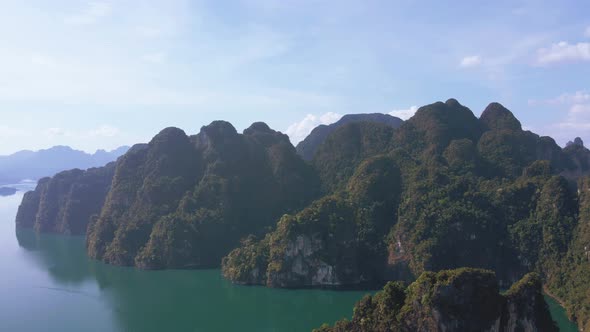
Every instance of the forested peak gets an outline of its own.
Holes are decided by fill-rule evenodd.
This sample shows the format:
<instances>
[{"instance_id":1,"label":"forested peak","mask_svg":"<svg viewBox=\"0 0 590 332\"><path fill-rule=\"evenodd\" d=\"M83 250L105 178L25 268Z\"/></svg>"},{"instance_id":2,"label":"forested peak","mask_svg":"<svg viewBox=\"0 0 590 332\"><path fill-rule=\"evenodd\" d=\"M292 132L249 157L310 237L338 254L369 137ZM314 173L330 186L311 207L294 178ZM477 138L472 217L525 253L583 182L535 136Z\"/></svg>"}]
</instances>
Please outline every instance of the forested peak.
<instances>
[{"instance_id":1,"label":"forested peak","mask_svg":"<svg viewBox=\"0 0 590 332\"><path fill-rule=\"evenodd\" d=\"M226 121L220 120L215 120L211 124L202 127L198 136L205 135L212 140L216 141L221 139L238 135L237 131L234 126L230 123Z\"/></svg>"},{"instance_id":2,"label":"forested peak","mask_svg":"<svg viewBox=\"0 0 590 332\"><path fill-rule=\"evenodd\" d=\"M126 152L129 153L134 153L145 149L148 148L148 144L144 143L137 143L139 144L135 144Z\"/></svg>"},{"instance_id":3,"label":"forested peak","mask_svg":"<svg viewBox=\"0 0 590 332\"><path fill-rule=\"evenodd\" d=\"M579 137L577 137L573 140L575 141L569 141L566 145L566 147L571 147L569 146L578 147L584 147L584 143L582 139Z\"/></svg>"},{"instance_id":4,"label":"forested peak","mask_svg":"<svg viewBox=\"0 0 590 332\"><path fill-rule=\"evenodd\" d=\"M408 121L415 122L431 117L433 117L442 121L456 121L467 120L467 122L472 122L477 120L477 119L471 110L461 104L455 99L451 98L444 102L437 102L420 107L414 116Z\"/></svg>"},{"instance_id":5,"label":"forested peak","mask_svg":"<svg viewBox=\"0 0 590 332\"><path fill-rule=\"evenodd\" d=\"M286 143L291 146L290 141L288 136L278 131L271 129L266 123L262 122L254 122L251 126L244 130L243 134L248 137L254 138L258 143L262 144L267 147L278 143Z\"/></svg>"},{"instance_id":6,"label":"forested peak","mask_svg":"<svg viewBox=\"0 0 590 332\"><path fill-rule=\"evenodd\" d=\"M353 122L366 122L381 123L397 129L404 121L388 114L376 113L369 113L367 114L349 114L345 115L338 121L329 125L320 125L314 128L308 136L302 141L297 144L297 151L305 160L311 160L319 147L327 138L332 133L339 128Z\"/></svg>"},{"instance_id":7,"label":"forested peak","mask_svg":"<svg viewBox=\"0 0 590 332\"><path fill-rule=\"evenodd\" d=\"M332 132L324 142L320 145L315 154L312 163L322 179L324 188L328 191L344 186L359 164L366 158L387 152L390 148L390 144L395 129L386 124L374 122L352 122L341 127Z\"/></svg>"},{"instance_id":8,"label":"forested peak","mask_svg":"<svg viewBox=\"0 0 590 332\"><path fill-rule=\"evenodd\" d=\"M491 102L486 108L480 117L480 121L486 129L495 130L509 129L510 130L522 130L521 124L519 120L514 116L512 112L507 109L501 104L496 102Z\"/></svg>"},{"instance_id":9,"label":"forested peak","mask_svg":"<svg viewBox=\"0 0 590 332\"><path fill-rule=\"evenodd\" d=\"M388 114L378 113L368 113L364 114L347 114L342 117L337 123L343 123L341 124L352 122L377 122L393 124L400 123L404 121Z\"/></svg>"},{"instance_id":10,"label":"forested peak","mask_svg":"<svg viewBox=\"0 0 590 332\"><path fill-rule=\"evenodd\" d=\"M244 130L244 135L249 135L257 133L273 133L277 132L273 130L264 122L254 122L248 128Z\"/></svg>"},{"instance_id":11,"label":"forested peak","mask_svg":"<svg viewBox=\"0 0 590 332\"><path fill-rule=\"evenodd\" d=\"M242 142L241 136L238 133L233 125L226 121L217 120L206 126L203 126L200 131L195 137L196 145L198 149L206 151L216 150L224 155L236 153L239 146Z\"/></svg>"},{"instance_id":12,"label":"forested peak","mask_svg":"<svg viewBox=\"0 0 590 332\"><path fill-rule=\"evenodd\" d=\"M443 148L447 146L451 140L467 138L475 142L479 139L482 131L478 120L470 109L462 105L454 99L449 99L446 103L438 102L420 107L417 111L415 115L411 118L400 128L398 136L401 144L408 145L417 147L421 141L424 147L434 147Z\"/></svg>"},{"instance_id":13,"label":"forested peak","mask_svg":"<svg viewBox=\"0 0 590 332\"><path fill-rule=\"evenodd\" d=\"M155 148L162 147L164 148L169 147L173 147L180 143L185 143L189 141L188 137L184 131L178 128L174 127L169 127L160 131L157 135L153 137L149 144L150 147Z\"/></svg>"},{"instance_id":14,"label":"forested peak","mask_svg":"<svg viewBox=\"0 0 590 332\"><path fill-rule=\"evenodd\" d=\"M445 100L445 104L449 106L454 107L463 106L454 98L449 98L446 102Z\"/></svg>"}]
</instances>

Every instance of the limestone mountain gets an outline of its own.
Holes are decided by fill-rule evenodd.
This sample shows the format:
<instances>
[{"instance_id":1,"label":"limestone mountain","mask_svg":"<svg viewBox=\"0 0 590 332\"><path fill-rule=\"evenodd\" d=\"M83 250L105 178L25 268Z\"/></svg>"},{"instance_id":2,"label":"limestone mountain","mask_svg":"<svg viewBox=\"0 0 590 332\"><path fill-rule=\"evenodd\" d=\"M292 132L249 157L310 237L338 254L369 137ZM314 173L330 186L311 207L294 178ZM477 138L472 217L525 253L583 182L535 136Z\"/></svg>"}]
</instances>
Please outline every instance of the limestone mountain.
<instances>
[{"instance_id":1,"label":"limestone mountain","mask_svg":"<svg viewBox=\"0 0 590 332\"><path fill-rule=\"evenodd\" d=\"M341 134L337 132L363 133L349 124L334 132L318 150L313 162L328 194L299 213L282 217L275 230L258 240L251 238L224 259L222 269L226 277L239 283L260 284L276 287L338 286L357 284L373 280L413 280L426 271L436 271L467 266L495 270L502 286L506 287L531 271L538 272L546 286L557 283L571 266L562 263L568 256L581 257L582 252L570 253L573 242L581 236L580 200L579 181L590 174L584 163L588 150L578 145L562 149L551 139L523 130L512 113L499 104L490 104L479 119L469 110L452 99L419 108L414 117L395 130L382 135L375 126L364 134ZM580 326L588 323L582 299L570 293L563 300L568 303L572 317L583 317ZM387 160L368 168L364 163L375 158ZM359 196L354 188L373 188ZM392 174L389 179L370 174ZM571 284L571 289L579 289L583 285ZM363 176L353 176L356 171Z\"/></svg>"},{"instance_id":2,"label":"limestone mountain","mask_svg":"<svg viewBox=\"0 0 590 332\"><path fill-rule=\"evenodd\" d=\"M562 149L553 140L522 129L514 114L498 103L491 103L479 118L454 98L421 107L413 117L396 128L379 122L351 122L336 129L319 145L311 161L302 160L286 136L261 123L255 123L240 134L228 122L216 121L202 128L197 135L189 136L177 128L165 128L147 144L134 146L114 164L112 179L93 200L91 194L71 195L86 180L82 171L74 171L40 181L37 191L27 193L19 210L18 225L44 231L75 233L65 211L76 204L90 207L77 214L87 223L87 254L108 263L146 268L198 268L222 265L223 276L237 283L266 285L273 287L334 287L379 284L392 280L414 281L426 272L467 267L494 270L503 289L532 271L537 273L544 286L559 297L580 326L590 326L588 272L587 188L590 175L590 151L579 142ZM67 197L89 197L78 201ZM509 301L496 296L500 304Z\"/></svg>"},{"instance_id":3,"label":"limestone mountain","mask_svg":"<svg viewBox=\"0 0 590 332\"><path fill-rule=\"evenodd\" d=\"M443 270L437 273L427 272L421 275L417 280L407 287L399 282L390 282L380 292L373 296L368 295L356 304L352 321L345 320L339 321L332 327L325 325L314 332L332 332L345 331L349 332L392 331L437 331L462 332L493 331L502 332L535 331L549 332L558 330L550 316L548 308L543 298L540 279L535 274L528 274L510 288L505 294L501 294L493 272L484 270L470 269Z\"/></svg>"},{"instance_id":4,"label":"limestone mountain","mask_svg":"<svg viewBox=\"0 0 590 332\"><path fill-rule=\"evenodd\" d=\"M115 168L114 162L102 167L89 169L84 171L77 169L61 172L50 178L48 177L39 180L36 189L25 194L16 216L16 226L20 228L33 228L38 231L80 235L86 234L86 229L91 217L99 213L111 184Z\"/></svg>"},{"instance_id":5,"label":"limestone mountain","mask_svg":"<svg viewBox=\"0 0 590 332\"><path fill-rule=\"evenodd\" d=\"M148 145L131 151L119 159L110 191L100 215L89 227L87 244L89 256L116 265L134 265L144 268L178 268L219 266L222 257L238 244L240 238L250 233L262 234L267 227L271 227L283 213L300 209L319 194L319 180L311 167L298 157L287 136L272 130L265 123L256 123L240 134L227 122L217 121L202 128L200 134L190 137L178 128L167 128L156 135Z\"/></svg>"},{"instance_id":6,"label":"limestone mountain","mask_svg":"<svg viewBox=\"0 0 590 332\"><path fill-rule=\"evenodd\" d=\"M393 128L399 127L403 122L403 120L387 114L377 113L371 113L369 114L349 114L345 115L338 121L329 125L320 125L312 130L310 134L302 141L297 144L296 148L298 154L302 156L305 160L312 160L317 150L332 132L345 125L351 123L366 122L383 124Z\"/></svg>"}]
</instances>

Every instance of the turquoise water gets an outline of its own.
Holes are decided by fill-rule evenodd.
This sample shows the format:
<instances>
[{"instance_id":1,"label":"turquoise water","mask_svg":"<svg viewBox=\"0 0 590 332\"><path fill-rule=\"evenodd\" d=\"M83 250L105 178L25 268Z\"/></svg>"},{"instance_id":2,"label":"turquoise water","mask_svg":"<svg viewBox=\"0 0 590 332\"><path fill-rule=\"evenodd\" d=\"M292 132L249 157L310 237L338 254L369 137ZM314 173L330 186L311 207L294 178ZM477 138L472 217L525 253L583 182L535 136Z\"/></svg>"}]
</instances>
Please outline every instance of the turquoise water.
<instances>
[{"instance_id":1,"label":"turquoise water","mask_svg":"<svg viewBox=\"0 0 590 332\"><path fill-rule=\"evenodd\" d=\"M28 230L14 231L14 217L23 193L0 198L0 264L3 268L0 278L0 331L142 331L309 331L325 322L331 323L345 317L351 318L353 305L367 292L359 291L289 290L234 285L220 277L220 270L147 271L106 265L86 258L83 238L46 234L40 235ZM563 331L576 331L575 325L568 321L563 308L549 298L548 302L553 316Z\"/></svg>"},{"instance_id":2,"label":"turquoise water","mask_svg":"<svg viewBox=\"0 0 590 332\"><path fill-rule=\"evenodd\" d=\"M345 317L351 317L353 304L367 292L355 291L295 290L272 289L261 287L236 286L221 278L219 270L163 271L143 271L131 268L116 267L89 260L85 255L84 238L55 235L38 235L28 230L15 232L14 217L23 194L0 198L0 263L3 268L0 278L0 331L196 331L309 331L325 322L331 323Z\"/></svg>"},{"instance_id":3,"label":"turquoise water","mask_svg":"<svg viewBox=\"0 0 590 332\"><path fill-rule=\"evenodd\" d=\"M549 296L545 296L545 299L548 305L553 319L557 324L561 332L578 332L577 326L567 318L567 315L565 310L559 303Z\"/></svg>"}]
</instances>

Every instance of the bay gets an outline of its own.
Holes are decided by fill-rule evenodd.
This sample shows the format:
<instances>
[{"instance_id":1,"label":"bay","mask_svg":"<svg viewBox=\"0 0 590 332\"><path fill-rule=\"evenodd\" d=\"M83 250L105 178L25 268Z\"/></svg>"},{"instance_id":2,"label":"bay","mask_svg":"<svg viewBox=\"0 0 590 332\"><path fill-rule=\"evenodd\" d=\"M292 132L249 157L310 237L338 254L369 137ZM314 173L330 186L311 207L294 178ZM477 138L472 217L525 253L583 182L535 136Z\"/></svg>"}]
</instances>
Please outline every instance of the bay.
<instances>
[{"instance_id":1,"label":"bay","mask_svg":"<svg viewBox=\"0 0 590 332\"><path fill-rule=\"evenodd\" d=\"M291 290L234 285L222 278L219 270L181 270L147 271L132 268L111 266L88 259L85 252L84 238L49 234L36 234L30 230L15 230L14 218L23 193L0 199L0 264L3 268L0 274L0 331L147 331L309 331L325 322L332 323L339 319L352 316L352 307L367 291Z\"/></svg>"},{"instance_id":2,"label":"bay","mask_svg":"<svg viewBox=\"0 0 590 332\"><path fill-rule=\"evenodd\" d=\"M13 196L0 197L0 258L0 331L130 331L309 331L325 322L332 323L339 319L352 317L352 306L368 291L296 290L274 289L264 287L235 285L222 278L219 269L146 271L133 268L110 266L87 258L84 238L51 234L37 234L30 230L16 230L14 224L17 207L22 198L22 191ZM546 298L553 318L558 324L561 331L577 331L576 326L568 320L564 309L550 298Z\"/></svg>"}]
</instances>

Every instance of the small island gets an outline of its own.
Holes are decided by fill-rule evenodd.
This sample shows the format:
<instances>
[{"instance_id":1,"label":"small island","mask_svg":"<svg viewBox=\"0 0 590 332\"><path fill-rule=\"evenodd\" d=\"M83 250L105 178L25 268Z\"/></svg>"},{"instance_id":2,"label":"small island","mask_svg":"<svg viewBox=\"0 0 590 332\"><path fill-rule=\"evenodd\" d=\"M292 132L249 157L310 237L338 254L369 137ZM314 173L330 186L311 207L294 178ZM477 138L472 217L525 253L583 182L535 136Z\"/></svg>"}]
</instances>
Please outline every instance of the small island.
<instances>
[{"instance_id":1,"label":"small island","mask_svg":"<svg viewBox=\"0 0 590 332\"><path fill-rule=\"evenodd\" d=\"M17 191L17 189L10 187L0 187L0 196L9 196L14 195Z\"/></svg>"}]
</instances>

